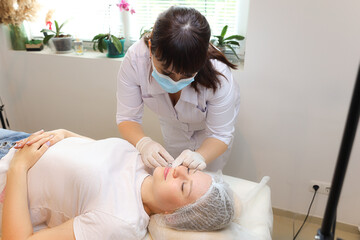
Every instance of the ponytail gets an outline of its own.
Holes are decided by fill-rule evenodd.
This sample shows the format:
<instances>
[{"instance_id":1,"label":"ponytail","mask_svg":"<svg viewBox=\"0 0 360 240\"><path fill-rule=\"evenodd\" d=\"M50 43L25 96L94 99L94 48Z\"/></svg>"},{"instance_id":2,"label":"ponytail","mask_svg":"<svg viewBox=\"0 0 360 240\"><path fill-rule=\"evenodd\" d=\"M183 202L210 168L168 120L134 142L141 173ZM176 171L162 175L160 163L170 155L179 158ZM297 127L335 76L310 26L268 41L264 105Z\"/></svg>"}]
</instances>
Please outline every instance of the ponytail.
<instances>
[{"instance_id":1,"label":"ponytail","mask_svg":"<svg viewBox=\"0 0 360 240\"><path fill-rule=\"evenodd\" d=\"M210 60L212 59L220 61L225 64L229 67L233 69L237 69L236 65L231 63L225 56L223 53L216 48L210 43L209 42L209 47L207 53L207 57L206 61L204 65L200 70L195 78L195 81L191 83L191 87L193 87L198 93L198 84L199 84L207 88L212 88L214 93L216 91L218 87L221 87L221 83L219 77L220 76L227 77L215 69L211 61Z\"/></svg>"}]
</instances>

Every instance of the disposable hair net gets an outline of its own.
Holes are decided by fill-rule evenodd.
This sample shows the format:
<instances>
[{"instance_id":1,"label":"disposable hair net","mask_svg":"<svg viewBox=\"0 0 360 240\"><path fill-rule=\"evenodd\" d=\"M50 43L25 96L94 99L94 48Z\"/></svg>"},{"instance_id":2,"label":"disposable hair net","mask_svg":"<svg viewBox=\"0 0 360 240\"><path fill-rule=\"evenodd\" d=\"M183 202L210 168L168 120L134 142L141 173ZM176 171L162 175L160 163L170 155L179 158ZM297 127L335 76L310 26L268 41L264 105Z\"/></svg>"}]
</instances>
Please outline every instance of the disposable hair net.
<instances>
[{"instance_id":1,"label":"disposable hair net","mask_svg":"<svg viewBox=\"0 0 360 240\"><path fill-rule=\"evenodd\" d=\"M233 198L233 193L228 184L224 182L221 175L217 174L216 175L210 174L212 177L212 183L207 192L195 202L178 209L174 213L168 214L156 214L154 217L156 222L161 225L179 230L202 231L212 231L221 229L227 226L234 218L235 208Z\"/></svg>"}]
</instances>

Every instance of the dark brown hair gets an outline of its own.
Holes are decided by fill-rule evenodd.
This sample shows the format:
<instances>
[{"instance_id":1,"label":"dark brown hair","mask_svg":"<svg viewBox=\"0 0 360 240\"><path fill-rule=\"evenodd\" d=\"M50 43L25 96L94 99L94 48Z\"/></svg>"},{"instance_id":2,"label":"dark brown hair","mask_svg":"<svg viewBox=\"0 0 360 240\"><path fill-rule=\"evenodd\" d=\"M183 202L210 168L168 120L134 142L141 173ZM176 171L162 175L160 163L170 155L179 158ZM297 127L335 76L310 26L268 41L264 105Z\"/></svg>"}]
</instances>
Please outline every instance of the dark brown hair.
<instances>
[{"instance_id":1,"label":"dark brown hair","mask_svg":"<svg viewBox=\"0 0 360 240\"><path fill-rule=\"evenodd\" d=\"M210 88L215 92L220 85L219 75L225 76L216 70L215 70L210 60L216 59L224 63L231 68L236 69L236 65L229 62L226 57L209 42L211 34L210 27L206 19L200 12L193 8L177 6L173 6L158 16L151 35L144 38L146 45L151 38L151 52L157 59L163 63L163 68L167 69L172 65L172 72L191 74L198 72L194 81L190 85L198 92L197 84Z\"/></svg>"}]
</instances>

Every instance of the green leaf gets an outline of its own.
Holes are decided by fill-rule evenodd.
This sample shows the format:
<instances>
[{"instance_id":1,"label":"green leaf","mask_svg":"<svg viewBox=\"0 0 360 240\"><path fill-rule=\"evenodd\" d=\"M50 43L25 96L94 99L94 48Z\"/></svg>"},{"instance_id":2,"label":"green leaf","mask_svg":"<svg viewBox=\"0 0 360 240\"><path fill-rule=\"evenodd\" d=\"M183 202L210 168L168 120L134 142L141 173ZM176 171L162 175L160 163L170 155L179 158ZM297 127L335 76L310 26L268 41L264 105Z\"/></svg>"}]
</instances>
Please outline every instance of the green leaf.
<instances>
[{"instance_id":1,"label":"green leaf","mask_svg":"<svg viewBox=\"0 0 360 240\"><path fill-rule=\"evenodd\" d=\"M218 45L219 46L223 46L224 42L223 40L225 39L223 37L219 35L215 35L214 38L215 36L218 40L217 46Z\"/></svg>"},{"instance_id":2,"label":"green leaf","mask_svg":"<svg viewBox=\"0 0 360 240\"><path fill-rule=\"evenodd\" d=\"M231 36L230 36L224 39L225 40L235 39L240 41L246 38L240 35L233 35Z\"/></svg>"},{"instance_id":3,"label":"green leaf","mask_svg":"<svg viewBox=\"0 0 360 240\"><path fill-rule=\"evenodd\" d=\"M66 23L70 20L67 20L62 24L61 25L59 28L59 31Z\"/></svg>"},{"instance_id":4,"label":"green leaf","mask_svg":"<svg viewBox=\"0 0 360 240\"><path fill-rule=\"evenodd\" d=\"M102 39L99 39L98 44L98 50L103 53L104 49L104 41L105 43L104 38L100 38Z\"/></svg>"},{"instance_id":5,"label":"green leaf","mask_svg":"<svg viewBox=\"0 0 360 240\"><path fill-rule=\"evenodd\" d=\"M42 29L41 32L54 33L54 34L56 33L52 30L48 29Z\"/></svg>"},{"instance_id":6,"label":"green leaf","mask_svg":"<svg viewBox=\"0 0 360 240\"><path fill-rule=\"evenodd\" d=\"M58 38L59 34L59 29L60 31L58 24L56 20L54 21L55 23L56 31L56 35Z\"/></svg>"},{"instance_id":7,"label":"green leaf","mask_svg":"<svg viewBox=\"0 0 360 240\"><path fill-rule=\"evenodd\" d=\"M219 35L214 35L215 38L219 39L223 39L223 37Z\"/></svg>"},{"instance_id":8,"label":"green leaf","mask_svg":"<svg viewBox=\"0 0 360 240\"><path fill-rule=\"evenodd\" d=\"M93 41L97 40L106 36L108 34L99 34L95 36L92 40Z\"/></svg>"},{"instance_id":9,"label":"green leaf","mask_svg":"<svg viewBox=\"0 0 360 240\"><path fill-rule=\"evenodd\" d=\"M116 37L112 35L111 34L112 41L115 47L118 51L120 54L122 51L122 45L119 39Z\"/></svg>"},{"instance_id":10,"label":"green leaf","mask_svg":"<svg viewBox=\"0 0 360 240\"><path fill-rule=\"evenodd\" d=\"M94 42L93 43L93 50L96 51L96 44L98 43Z\"/></svg>"},{"instance_id":11,"label":"green leaf","mask_svg":"<svg viewBox=\"0 0 360 240\"><path fill-rule=\"evenodd\" d=\"M237 45L235 46L240 46L239 42L235 41L227 41L224 43L228 44Z\"/></svg>"},{"instance_id":12,"label":"green leaf","mask_svg":"<svg viewBox=\"0 0 360 240\"><path fill-rule=\"evenodd\" d=\"M231 45L226 45L226 47L230 48L234 54L237 58L239 61L240 59Z\"/></svg>"},{"instance_id":13,"label":"green leaf","mask_svg":"<svg viewBox=\"0 0 360 240\"><path fill-rule=\"evenodd\" d=\"M46 44L47 44L50 39L56 35L48 35L43 39L43 43Z\"/></svg>"},{"instance_id":14,"label":"green leaf","mask_svg":"<svg viewBox=\"0 0 360 240\"><path fill-rule=\"evenodd\" d=\"M143 33L143 31L145 27L146 26L143 26L140 31L139 36L140 34L140 38L139 39L143 38L142 37L146 32L145 33L146 29Z\"/></svg>"},{"instance_id":15,"label":"green leaf","mask_svg":"<svg viewBox=\"0 0 360 240\"><path fill-rule=\"evenodd\" d=\"M140 31L140 38L138 39L140 39L146 34L151 32L153 28L153 27L148 28L150 29L145 29L145 26L143 26Z\"/></svg>"},{"instance_id":16,"label":"green leaf","mask_svg":"<svg viewBox=\"0 0 360 240\"><path fill-rule=\"evenodd\" d=\"M223 39L227 31L228 27L228 25L225 25L223 29L222 28L221 36Z\"/></svg>"}]
</instances>

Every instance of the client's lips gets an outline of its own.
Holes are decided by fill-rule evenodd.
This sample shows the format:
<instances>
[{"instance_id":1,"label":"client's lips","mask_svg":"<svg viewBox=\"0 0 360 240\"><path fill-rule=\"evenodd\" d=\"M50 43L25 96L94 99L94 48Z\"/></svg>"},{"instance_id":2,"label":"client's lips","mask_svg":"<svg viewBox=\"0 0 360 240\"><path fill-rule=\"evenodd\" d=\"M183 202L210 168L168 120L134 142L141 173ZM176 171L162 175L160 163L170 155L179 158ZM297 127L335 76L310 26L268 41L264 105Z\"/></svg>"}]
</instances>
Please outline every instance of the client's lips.
<instances>
[{"instance_id":1,"label":"client's lips","mask_svg":"<svg viewBox=\"0 0 360 240\"><path fill-rule=\"evenodd\" d=\"M170 168L169 167L165 167L164 172L164 177L166 181L166 178L170 170Z\"/></svg>"}]
</instances>

